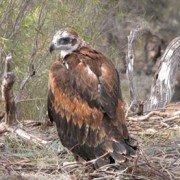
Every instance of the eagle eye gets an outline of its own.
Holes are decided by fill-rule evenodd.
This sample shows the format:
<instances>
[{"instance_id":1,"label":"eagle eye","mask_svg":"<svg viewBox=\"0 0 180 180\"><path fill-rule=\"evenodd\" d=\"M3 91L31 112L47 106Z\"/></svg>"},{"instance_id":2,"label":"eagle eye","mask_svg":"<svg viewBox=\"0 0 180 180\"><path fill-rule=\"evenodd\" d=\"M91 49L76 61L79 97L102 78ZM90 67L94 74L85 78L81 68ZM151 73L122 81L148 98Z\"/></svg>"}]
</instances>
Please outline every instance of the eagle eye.
<instances>
[{"instance_id":1,"label":"eagle eye","mask_svg":"<svg viewBox=\"0 0 180 180\"><path fill-rule=\"evenodd\" d=\"M59 39L59 44L63 45L68 44L72 41L71 40L69 37L67 37Z\"/></svg>"}]
</instances>

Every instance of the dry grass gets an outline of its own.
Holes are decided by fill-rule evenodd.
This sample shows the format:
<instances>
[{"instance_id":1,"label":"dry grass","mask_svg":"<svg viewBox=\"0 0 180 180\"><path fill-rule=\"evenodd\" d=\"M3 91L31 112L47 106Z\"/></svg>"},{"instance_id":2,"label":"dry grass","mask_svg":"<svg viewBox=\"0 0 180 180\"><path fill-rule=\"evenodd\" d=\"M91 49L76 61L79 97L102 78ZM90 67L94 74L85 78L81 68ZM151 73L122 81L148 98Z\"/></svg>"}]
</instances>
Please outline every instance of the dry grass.
<instances>
[{"instance_id":1,"label":"dry grass","mask_svg":"<svg viewBox=\"0 0 180 180\"><path fill-rule=\"evenodd\" d=\"M63 162L70 162L74 161L72 155L59 144L59 141L57 136L55 127L45 127L40 123L24 121L24 130L35 133L39 137L52 142L49 148L45 148L41 149L34 145L28 144L8 133L0 137L0 173L1 179L75 179L114 179L118 178L127 179L177 179L180 175L180 122L180 118L163 122L165 118L153 116L144 121L128 121L129 130L131 135L138 139L140 149L138 159L134 162L130 162L120 165L108 165L94 171L90 163L82 164L71 164L63 166ZM165 111L168 112L179 110L179 106L174 106Z\"/></svg>"}]
</instances>

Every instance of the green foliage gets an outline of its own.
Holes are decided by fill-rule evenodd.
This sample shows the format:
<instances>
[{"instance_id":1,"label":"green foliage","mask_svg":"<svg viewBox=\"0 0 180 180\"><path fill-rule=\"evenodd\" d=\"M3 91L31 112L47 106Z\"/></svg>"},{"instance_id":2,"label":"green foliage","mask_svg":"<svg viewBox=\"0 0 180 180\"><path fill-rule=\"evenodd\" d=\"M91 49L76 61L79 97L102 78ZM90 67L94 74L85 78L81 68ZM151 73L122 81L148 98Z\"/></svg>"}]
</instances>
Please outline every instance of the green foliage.
<instances>
[{"instance_id":1,"label":"green foliage","mask_svg":"<svg viewBox=\"0 0 180 180\"><path fill-rule=\"evenodd\" d=\"M0 16L1 14L0 22L3 22L3 26L0 30L0 46L3 50L4 53L0 56L2 60L9 51L13 54L14 68L17 78L17 80L14 88L16 96L19 92L20 85L24 78L29 72L30 63L32 60L36 71L36 75L29 79L29 83L27 83L24 90L20 92L20 100L24 101L18 103L18 119L40 119L41 106L46 110L46 101L48 84L47 82L49 65L56 59L56 55L50 56L48 52L49 45L53 34L59 29L65 27L71 27L77 30L82 37L88 42L93 42L99 34L96 28L98 22L97 17L103 14L103 9L101 1L96 0L94 1L47 1L49 0L33 1L15 0L13 1L3 1L0 7ZM36 99L43 98L44 100L40 101ZM29 102L28 99L32 99Z\"/></svg>"}]
</instances>

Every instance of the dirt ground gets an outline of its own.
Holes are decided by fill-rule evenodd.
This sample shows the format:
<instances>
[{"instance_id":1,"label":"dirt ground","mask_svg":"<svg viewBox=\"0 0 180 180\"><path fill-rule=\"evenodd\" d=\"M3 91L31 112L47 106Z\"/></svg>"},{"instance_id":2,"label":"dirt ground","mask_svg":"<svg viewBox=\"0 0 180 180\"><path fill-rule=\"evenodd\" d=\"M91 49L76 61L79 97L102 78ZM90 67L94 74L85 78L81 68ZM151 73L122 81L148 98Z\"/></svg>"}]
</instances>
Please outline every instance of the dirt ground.
<instances>
[{"instance_id":1,"label":"dirt ground","mask_svg":"<svg viewBox=\"0 0 180 180\"><path fill-rule=\"evenodd\" d=\"M180 116L166 117L162 115L159 116L155 115L144 120L138 120L139 117L134 117L134 120L128 120L127 123L130 134L138 140L139 144L139 153L138 157L134 162L130 162L120 165L115 164L106 166L96 170L93 170L91 163L81 164L75 163L63 165L66 162L73 162L74 160L70 152L69 152L60 145L57 135L56 130L54 126L45 126L44 123L31 121L24 121L21 125L23 129L30 133L35 135L40 138L50 142L49 146L41 148L33 144L30 144L20 139L12 133L7 133L0 136L0 179L5 180L26 179L31 180L38 179L69 179L97 179L95 180L104 179L171 179L180 179ZM175 104L161 113L171 113L180 111L180 104Z\"/></svg>"}]
</instances>

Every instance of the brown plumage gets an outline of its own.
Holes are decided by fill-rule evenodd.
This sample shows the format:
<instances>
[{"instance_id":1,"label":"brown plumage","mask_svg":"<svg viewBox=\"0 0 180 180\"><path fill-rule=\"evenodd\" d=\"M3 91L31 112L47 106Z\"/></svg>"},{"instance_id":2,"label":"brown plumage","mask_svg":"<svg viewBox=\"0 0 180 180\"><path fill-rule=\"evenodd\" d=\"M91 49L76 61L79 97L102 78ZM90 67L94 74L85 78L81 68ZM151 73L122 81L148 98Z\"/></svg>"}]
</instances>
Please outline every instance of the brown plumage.
<instances>
[{"instance_id":1,"label":"brown plumage","mask_svg":"<svg viewBox=\"0 0 180 180\"><path fill-rule=\"evenodd\" d=\"M49 84L48 107L49 118L56 123L58 134L63 145L77 155L86 160L90 160L105 155L101 160L105 163L110 163L115 161L120 162L124 162L128 156L134 156L136 147L130 143L129 138L128 131L125 124L124 105L121 94L119 78L118 74L112 62L101 53L87 46L83 40L78 37L77 33L73 33L68 29L58 31L55 36L54 36L50 50L59 49L62 57L52 64L49 74ZM73 41L77 43L72 44ZM64 40L65 38L70 40Z\"/></svg>"}]
</instances>

